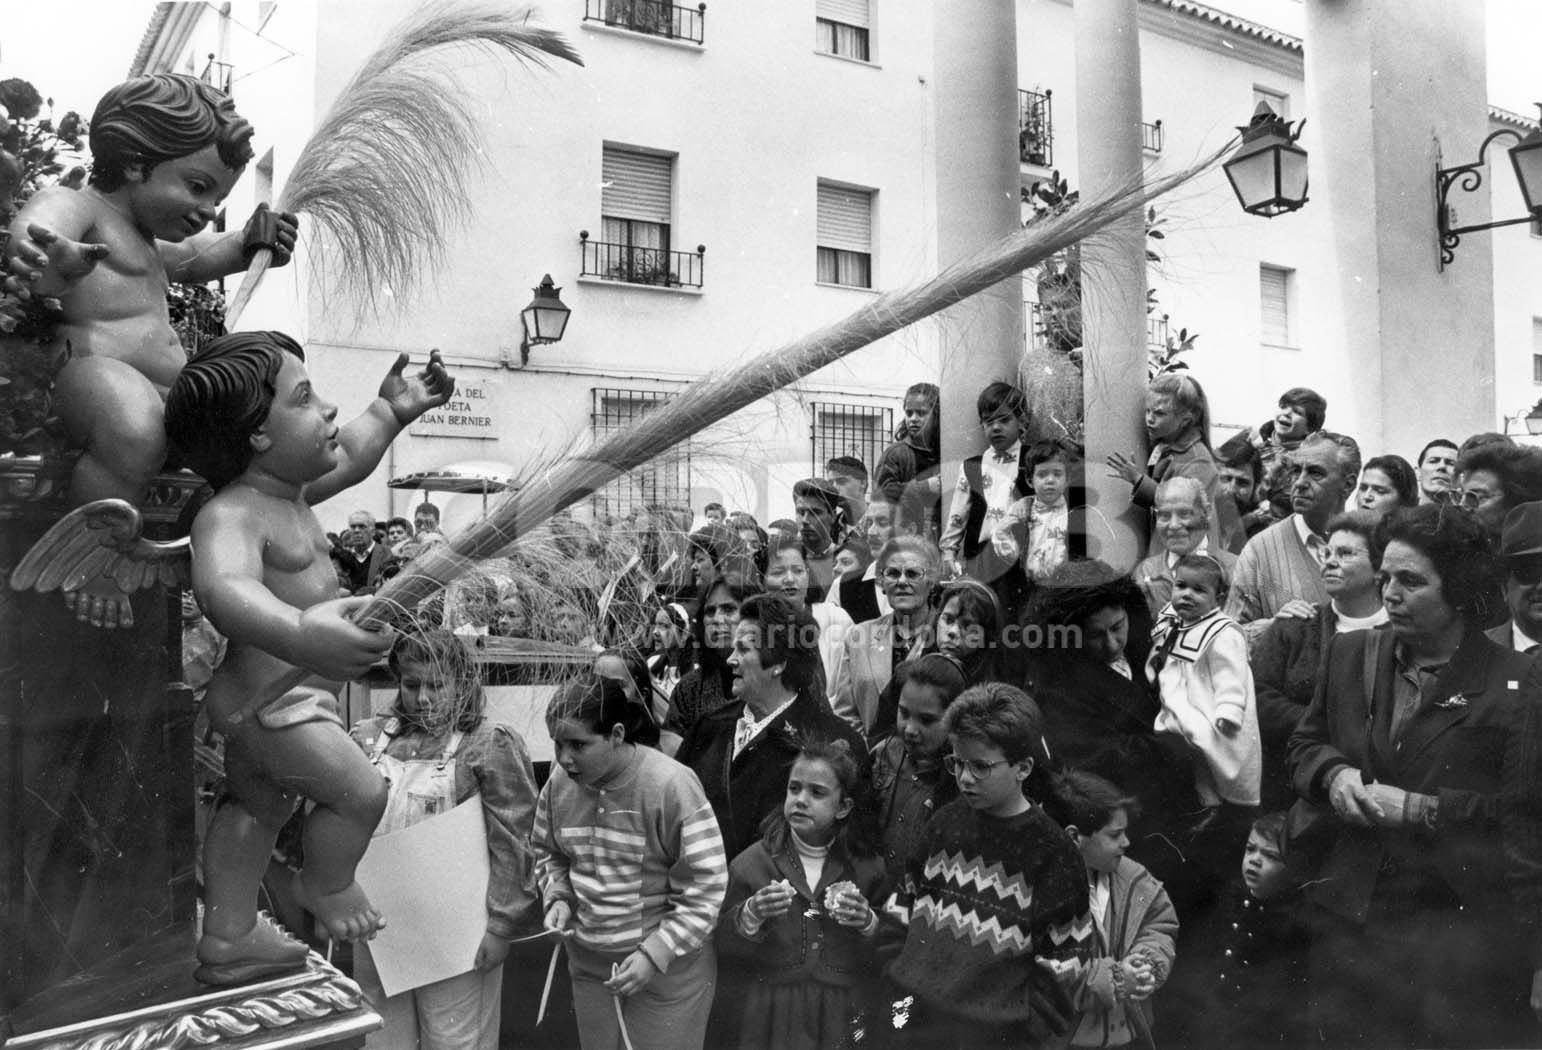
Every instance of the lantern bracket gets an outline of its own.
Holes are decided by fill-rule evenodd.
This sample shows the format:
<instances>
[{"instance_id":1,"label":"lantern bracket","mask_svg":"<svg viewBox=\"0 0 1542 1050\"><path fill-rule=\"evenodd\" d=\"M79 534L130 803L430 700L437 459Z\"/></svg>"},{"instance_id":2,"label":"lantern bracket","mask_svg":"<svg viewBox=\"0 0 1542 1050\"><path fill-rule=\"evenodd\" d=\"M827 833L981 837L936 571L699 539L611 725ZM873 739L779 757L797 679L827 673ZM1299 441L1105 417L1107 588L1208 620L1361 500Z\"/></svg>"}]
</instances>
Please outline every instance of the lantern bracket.
<instances>
[{"instance_id":1,"label":"lantern bracket","mask_svg":"<svg viewBox=\"0 0 1542 1050\"><path fill-rule=\"evenodd\" d=\"M1454 261L1454 252L1464 234L1538 221L1533 215L1481 224L1451 226L1452 211L1448 203L1448 196L1453 186L1465 193L1475 193L1483 184L1483 169L1487 167L1486 152L1490 145L1502 136L1512 136L1519 144L1523 135L1511 129L1499 129L1488 135L1481 144L1477 162L1445 168L1440 167L1441 158L1437 147L1435 180L1436 184L1437 222L1439 250L1438 270L1443 272L1446 265Z\"/></svg>"}]
</instances>

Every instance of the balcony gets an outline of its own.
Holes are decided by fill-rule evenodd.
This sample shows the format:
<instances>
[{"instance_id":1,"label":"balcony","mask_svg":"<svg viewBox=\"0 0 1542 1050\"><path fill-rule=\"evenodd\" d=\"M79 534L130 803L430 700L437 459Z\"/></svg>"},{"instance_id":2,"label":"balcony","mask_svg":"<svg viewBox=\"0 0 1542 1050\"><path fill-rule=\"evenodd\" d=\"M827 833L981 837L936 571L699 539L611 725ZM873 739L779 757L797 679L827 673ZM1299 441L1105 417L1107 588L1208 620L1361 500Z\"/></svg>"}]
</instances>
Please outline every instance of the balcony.
<instances>
[{"instance_id":1,"label":"balcony","mask_svg":"<svg viewBox=\"0 0 1542 1050\"><path fill-rule=\"evenodd\" d=\"M673 5L665 0L585 0L586 7L584 21L663 38L700 44L704 43L705 2L693 8Z\"/></svg>"},{"instance_id":2,"label":"balcony","mask_svg":"<svg viewBox=\"0 0 1542 1050\"><path fill-rule=\"evenodd\" d=\"M1048 89L1041 92L1019 89L1019 150L1022 163L1039 167L1049 167L1053 165L1053 150L1052 91Z\"/></svg>"},{"instance_id":3,"label":"balcony","mask_svg":"<svg viewBox=\"0 0 1542 1050\"><path fill-rule=\"evenodd\" d=\"M1142 122L1142 148L1144 152L1151 154L1159 154L1163 151L1164 139L1163 123L1160 119L1154 122Z\"/></svg>"},{"instance_id":4,"label":"balcony","mask_svg":"<svg viewBox=\"0 0 1542 1050\"><path fill-rule=\"evenodd\" d=\"M582 261L580 276L655 287L700 289L703 284L705 246L699 245L694 253L590 240L587 231L580 231Z\"/></svg>"},{"instance_id":5,"label":"balcony","mask_svg":"<svg viewBox=\"0 0 1542 1050\"><path fill-rule=\"evenodd\" d=\"M1169 315L1165 314L1159 316L1147 316L1147 344L1150 349L1162 350L1166 348L1169 336Z\"/></svg>"}]
</instances>

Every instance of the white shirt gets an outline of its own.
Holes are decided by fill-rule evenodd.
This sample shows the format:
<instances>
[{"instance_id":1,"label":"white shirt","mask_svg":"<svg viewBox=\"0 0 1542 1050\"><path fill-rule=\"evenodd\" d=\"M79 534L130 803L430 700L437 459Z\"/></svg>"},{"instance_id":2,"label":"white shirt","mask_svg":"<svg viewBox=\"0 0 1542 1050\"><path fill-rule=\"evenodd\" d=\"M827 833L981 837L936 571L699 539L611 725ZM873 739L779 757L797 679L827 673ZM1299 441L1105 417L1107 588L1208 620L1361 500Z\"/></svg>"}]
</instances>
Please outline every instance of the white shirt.
<instances>
[{"instance_id":1,"label":"white shirt","mask_svg":"<svg viewBox=\"0 0 1542 1050\"><path fill-rule=\"evenodd\" d=\"M1352 631L1373 628L1387 622L1388 618L1385 606L1381 607L1374 613L1366 617L1350 617L1343 613L1335 604L1333 609L1337 617L1335 628L1335 633L1346 633Z\"/></svg>"},{"instance_id":2,"label":"white shirt","mask_svg":"<svg viewBox=\"0 0 1542 1050\"><path fill-rule=\"evenodd\" d=\"M1321 565L1324 559L1325 538L1312 531L1302 515L1298 513L1290 516L1298 536L1318 565Z\"/></svg>"},{"instance_id":3,"label":"white shirt","mask_svg":"<svg viewBox=\"0 0 1542 1050\"><path fill-rule=\"evenodd\" d=\"M1512 618L1512 647L1516 652L1525 653L1539 645L1542 640L1532 638L1525 634Z\"/></svg>"},{"instance_id":4,"label":"white shirt","mask_svg":"<svg viewBox=\"0 0 1542 1050\"><path fill-rule=\"evenodd\" d=\"M1005 452L997 454L993 448L987 448L981 458L981 486L985 509L977 539L982 543L988 542L997 525L1014 502L1013 489L1017 479L1022 446L1021 441L1015 443ZM963 545L962 531L966 525L971 492L967 474L961 470L948 509L948 519L939 543L940 549L955 557Z\"/></svg>"},{"instance_id":5,"label":"white shirt","mask_svg":"<svg viewBox=\"0 0 1542 1050\"><path fill-rule=\"evenodd\" d=\"M1166 566L1170 574L1179 559L1184 556L1168 550L1166 553ZM1208 554L1208 535L1204 535L1201 539L1198 545L1189 553L1194 554Z\"/></svg>"},{"instance_id":6,"label":"white shirt","mask_svg":"<svg viewBox=\"0 0 1542 1050\"><path fill-rule=\"evenodd\" d=\"M746 704L740 718L736 724L732 757L735 758L768 727L770 723L787 709L796 699L796 694L767 714L764 719L757 721L750 707Z\"/></svg>"}]
</instances>

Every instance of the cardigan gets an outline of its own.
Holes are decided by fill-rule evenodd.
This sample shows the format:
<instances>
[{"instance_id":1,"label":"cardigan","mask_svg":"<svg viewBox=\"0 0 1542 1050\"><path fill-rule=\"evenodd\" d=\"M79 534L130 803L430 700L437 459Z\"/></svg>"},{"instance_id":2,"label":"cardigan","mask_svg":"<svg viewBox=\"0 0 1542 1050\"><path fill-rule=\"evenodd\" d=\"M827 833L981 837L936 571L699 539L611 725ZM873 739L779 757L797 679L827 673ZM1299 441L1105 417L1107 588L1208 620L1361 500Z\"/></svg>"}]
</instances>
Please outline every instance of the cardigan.
<instances>
[{"instance_id":1,"label":"cardigan","mask_svg":"<svg viewBox=\"0 0 1542 1050\"><path fill-rule=\"evenodd\" d=\"M574 911L574 942L600 952L619 955L641 950L662 974L675 959L698 951L714 928L727 887L727 861L714 816L694 773L653 748L637 746L627 766L606 787L594 788L574 782L558 764L540 795L532 838L542 894L547 907L558 900L568 902Z\"/></svg>"},{"instance_id":2,"label":"cardigan","mask_svg":"<svg viewBox=\"0 0 1542 1050\"><path fill-rule=\"evenodd\" d=\"M906 940L887 974L902 990L943 1013L995 1024L1020 1024L1024 1046L1039 1046L1070 1029L1073 1019L1070 991L1078 962L1090 956L1094 939L1084 862L1064 830L1036 806L1017 816L1001 818L980 813L961 798L939 810L907 865L905 882L886 902L886 913L906 927Z\"/></svg>"},{"instance_id":3,"label":"cardigan","mask_svg":"<svg viewBox=\"0 0 1542 1050\"><path fill-rule=\"evenodd\" d=\"M1225 607L1226 614L1241 624L1250 644L1254 642L1281 607L1296 598L1319 604L1327 603L1329 597L1321 577L1321 567L1299 537L1293 515L1272 525L1248 541L1238 558L1230 584L1230 591Z\"/></svg>"}]
</instances>

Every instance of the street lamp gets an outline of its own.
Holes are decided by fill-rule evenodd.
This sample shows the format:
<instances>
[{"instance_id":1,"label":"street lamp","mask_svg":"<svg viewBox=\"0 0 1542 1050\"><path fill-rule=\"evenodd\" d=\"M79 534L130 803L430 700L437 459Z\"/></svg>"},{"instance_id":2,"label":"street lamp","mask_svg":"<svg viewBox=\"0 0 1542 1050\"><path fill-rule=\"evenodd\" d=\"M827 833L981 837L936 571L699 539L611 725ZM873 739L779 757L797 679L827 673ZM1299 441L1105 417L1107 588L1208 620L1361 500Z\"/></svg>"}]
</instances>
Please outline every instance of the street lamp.
<instances>
[{"instance_id":1,"label":"street lamp","mask_svg":"<svg viewBox=\"0 0 1542 1050\"><path fill-rule=\"evenodd\" d=\"M1268 218L1297 210L1308 200L1307 152L1296 144L1305 121L1292 125L1278 116L1266 103L1260 102L1249 124L1238 129L1242 136L1241 143L1230 159L1222 165L1244 212Z\"/></svg>"},{"instance_id":2,"label":"street lamp","mask_svg":"<svg viewBox=\"0 0 1542 1050\"><path fill-rule=\"evenodd\" d=\"M530 346L554 343L561 340L571 311L560 299L560 288L555 287L551 276L547 274L536 288L532 289L535 298L520 312L524 335L520 348L521 364L527 364Z\"/></svg>"},{"instance_id":3,"label":"street lamp","mask_svg":"<svg viewBox=\"0 0 1542 1050\"><path fill-rule=\"evenodd\" d=\"M1535 127L1525 136L1514 130L1506 128L1493 132L1483 140L1477 162L1445 168L1440 167L1438 151L1436 160L1437 228L1440 272L1454 259L1454 252L1462 234L1542 220L1542 131ZM1501 136L1513 137L1517 142L1508 150L1527 210L1524 217L1458 227L1452 225L1453 213L1446 200L1453 185L1465 192L1474 193L1482 184L1488 146Z\"/></svg>"},{"instance_id":4,"label":"street lamp","mask_svg":"<svg viewBox=\"0 0 1542 1050\"><path fill-rule=\"evenodd\" d=\"M1542 398L1537 403L1524 418L1527 430L1530 435L1542 435Z\"/></svg>"}]
</instances>

